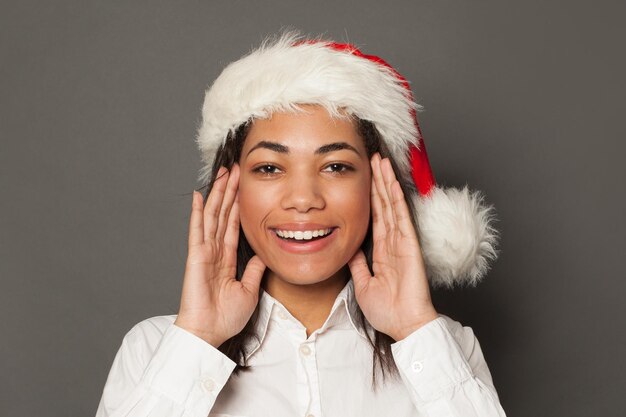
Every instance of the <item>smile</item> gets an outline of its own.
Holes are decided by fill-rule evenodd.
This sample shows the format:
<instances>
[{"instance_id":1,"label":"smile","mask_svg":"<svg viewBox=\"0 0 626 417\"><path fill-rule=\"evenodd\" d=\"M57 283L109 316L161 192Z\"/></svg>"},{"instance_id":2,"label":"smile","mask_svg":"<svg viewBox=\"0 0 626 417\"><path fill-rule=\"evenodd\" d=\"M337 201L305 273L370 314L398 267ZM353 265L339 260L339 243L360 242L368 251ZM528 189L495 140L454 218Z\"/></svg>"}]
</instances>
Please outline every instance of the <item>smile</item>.
<instances>
[{"instance_id":1,"label":"smile","mask_svg":"<svg viewBox=\"0 0 626 417\"><path fill-rule=\"evenodd\" d=\"M297 231L283 230L277 230L275 231L278 236L284 239L288 239L303 240L308 241L320 237L324 237L332 232L332 228L326 228L328 229L310 230Z\"/></svg>"},{"instance_id":2,"label":"smile","mask_svg":"<svg viewBox=\"0 0 626 417\"><path fill-rule=\"evenodd\" d=\"M317 228L310 230L296 230L272 229L272 233L278 246L283 250L287 252L298 254L314 253L322 250L329 246L335 239L336 231L336 227L328 228Z\"/></svg>"}]
</instances>

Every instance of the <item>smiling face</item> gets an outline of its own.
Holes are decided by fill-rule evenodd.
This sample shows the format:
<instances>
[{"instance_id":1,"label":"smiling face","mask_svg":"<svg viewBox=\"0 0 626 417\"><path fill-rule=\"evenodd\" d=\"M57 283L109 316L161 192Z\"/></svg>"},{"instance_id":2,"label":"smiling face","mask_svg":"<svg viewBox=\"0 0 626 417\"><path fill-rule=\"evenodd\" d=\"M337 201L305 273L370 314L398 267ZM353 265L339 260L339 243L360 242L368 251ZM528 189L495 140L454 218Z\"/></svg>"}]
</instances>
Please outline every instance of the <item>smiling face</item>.
<instances>
[{"instance_id":1,"label":"smiling face","mask_svg":"<svg viewBox=\"0 0 626 417\"><path fill-rule=\"evenodd\" d=\"M315 284L342 273L342 269L359 248L367 232L370 216L370 195L371 175L369 159L363 140L358 133L354 121L347 119L333 119L323 107L311 105L303 106L307 113L274 113L270 119L255 120L246 137L239 162L241 170L239 186L240 222L247 240L255 252L266 264L272 277L291 284L304 285Z\"/></svg>"}]
</instances>

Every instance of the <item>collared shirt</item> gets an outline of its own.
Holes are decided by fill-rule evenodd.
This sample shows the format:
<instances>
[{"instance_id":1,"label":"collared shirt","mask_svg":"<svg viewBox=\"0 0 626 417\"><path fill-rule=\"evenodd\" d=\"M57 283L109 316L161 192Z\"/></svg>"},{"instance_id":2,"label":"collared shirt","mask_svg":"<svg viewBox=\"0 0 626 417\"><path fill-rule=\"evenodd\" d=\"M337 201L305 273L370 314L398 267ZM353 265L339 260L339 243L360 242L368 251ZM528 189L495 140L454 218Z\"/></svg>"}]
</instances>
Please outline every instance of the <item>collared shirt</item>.
<instances>
[{"instance_id":1,"label":"collared shirt","mask_svg":"<svg viewBox=\"0 0 626 417\"><path fill-rule=\"evenodd\" d=\"M357 306L351 279L337 297L324 325L307 337L305 328L284 306L265 291L261 293L256 331L260 341L247 346L247 358L252 370L234 375L235 363L216 348L174 324L176 315L153 317L138 323L125 336L115 358L103 391L96 417L204 417L208 416L227 417L394 417L443 416L505 417L478 341L471 329L444 315L440 315L405 338L391 345L391 353L400 373L400 379L387 374L385 384L377 366L377 389L372 391L372 350L364 332L355 325ZM369 325L365 331L373 335L374 329Z\"/></svg>"}]
</instances>

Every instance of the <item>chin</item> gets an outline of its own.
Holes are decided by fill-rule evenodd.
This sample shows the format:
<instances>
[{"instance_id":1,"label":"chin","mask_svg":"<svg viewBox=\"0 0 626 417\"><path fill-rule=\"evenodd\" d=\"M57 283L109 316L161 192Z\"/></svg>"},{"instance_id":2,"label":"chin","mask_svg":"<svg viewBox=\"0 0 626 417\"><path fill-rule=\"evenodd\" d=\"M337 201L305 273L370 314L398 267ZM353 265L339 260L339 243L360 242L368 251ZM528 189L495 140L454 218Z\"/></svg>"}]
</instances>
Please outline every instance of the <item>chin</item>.
<instances>
[{"instance_id":1,"label":"chin","mask_svg":"<svg viewBox=\"0 0 626 417\"><path fill-rule=\"evenodd\" d=\"M320 283L327 280L335 275L346 264L338 266L335 268L328 268L320 269L318 265L306 264L302 263L291 268L282 267L274 269L270 267L270 270L279 278L284 281L294 285L312 285Z\"/></svg>"}]
</instances>

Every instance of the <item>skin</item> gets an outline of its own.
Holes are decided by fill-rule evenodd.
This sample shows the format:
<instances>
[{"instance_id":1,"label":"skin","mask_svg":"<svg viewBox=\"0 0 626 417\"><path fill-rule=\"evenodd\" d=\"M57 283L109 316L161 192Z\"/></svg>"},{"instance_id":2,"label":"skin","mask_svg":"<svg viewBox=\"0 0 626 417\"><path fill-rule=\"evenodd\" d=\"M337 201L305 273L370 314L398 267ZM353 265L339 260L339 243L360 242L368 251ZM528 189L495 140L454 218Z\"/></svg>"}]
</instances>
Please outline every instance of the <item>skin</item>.
<instances>
[{"instance_id":1,"label":"skin","mask_svg":"<svg viewBox=\"0 0 626 417\"><path fill-rule=\"evenodd\" d=\"M257 305L259 285L282 304L306 327L307 336L324 324L337 295L352 275L356 299L371 326L399 341L438 316L432 303L420 248L407 205L389 161L376 154L369 158L352 120L332 118L321 106L303 106L307 113L276 113L269 119L255 121L244 144L240 162L216 181L204 208L200 193L194 192L189 233L189 247L179 313L175 324L217 347L243 329ZM312 222L336 227L334 239L321 251L297 254L286 252L277 245L271 227L295 222ZM236 281L236 251L240 226L256 254L249 262L241 280ZM374 244L372 275L359 248L366 234L370 215L372 216ZM354 150L338 149L322 153L316 152L322 146L339 142L349 145ZM276 146L260 146L262 142L278 143L289 150L277 151Z\"/></svg>"},{"instance_id":2,"label":"skin","mask_svg":"<svg viewBox=\"0 0 626 417\"><path fill-rule=\"evenodd\" d=\"M250 245L268 267L262 285L267 292L282 303L307 329L307 335L322 326L330 311L336 297L349 278L349 271L346 266L365 238L370 216L369 206L371 179L369 159L363 142L350 119L332 119L323 108L315 106L302 106L308 114L276 113L269 119L256 121L249 132L242 150L240 163L239 197L241 225ZM272 227L294 222L315 223L336 228L332 244L316 252L297 254L284 251L278 247ZM347 144L346 148L316 154L316 150L333 143ZM270 149L260 146L268 142L280 144L288 149Z\"/></svg>"}]
</instances>

